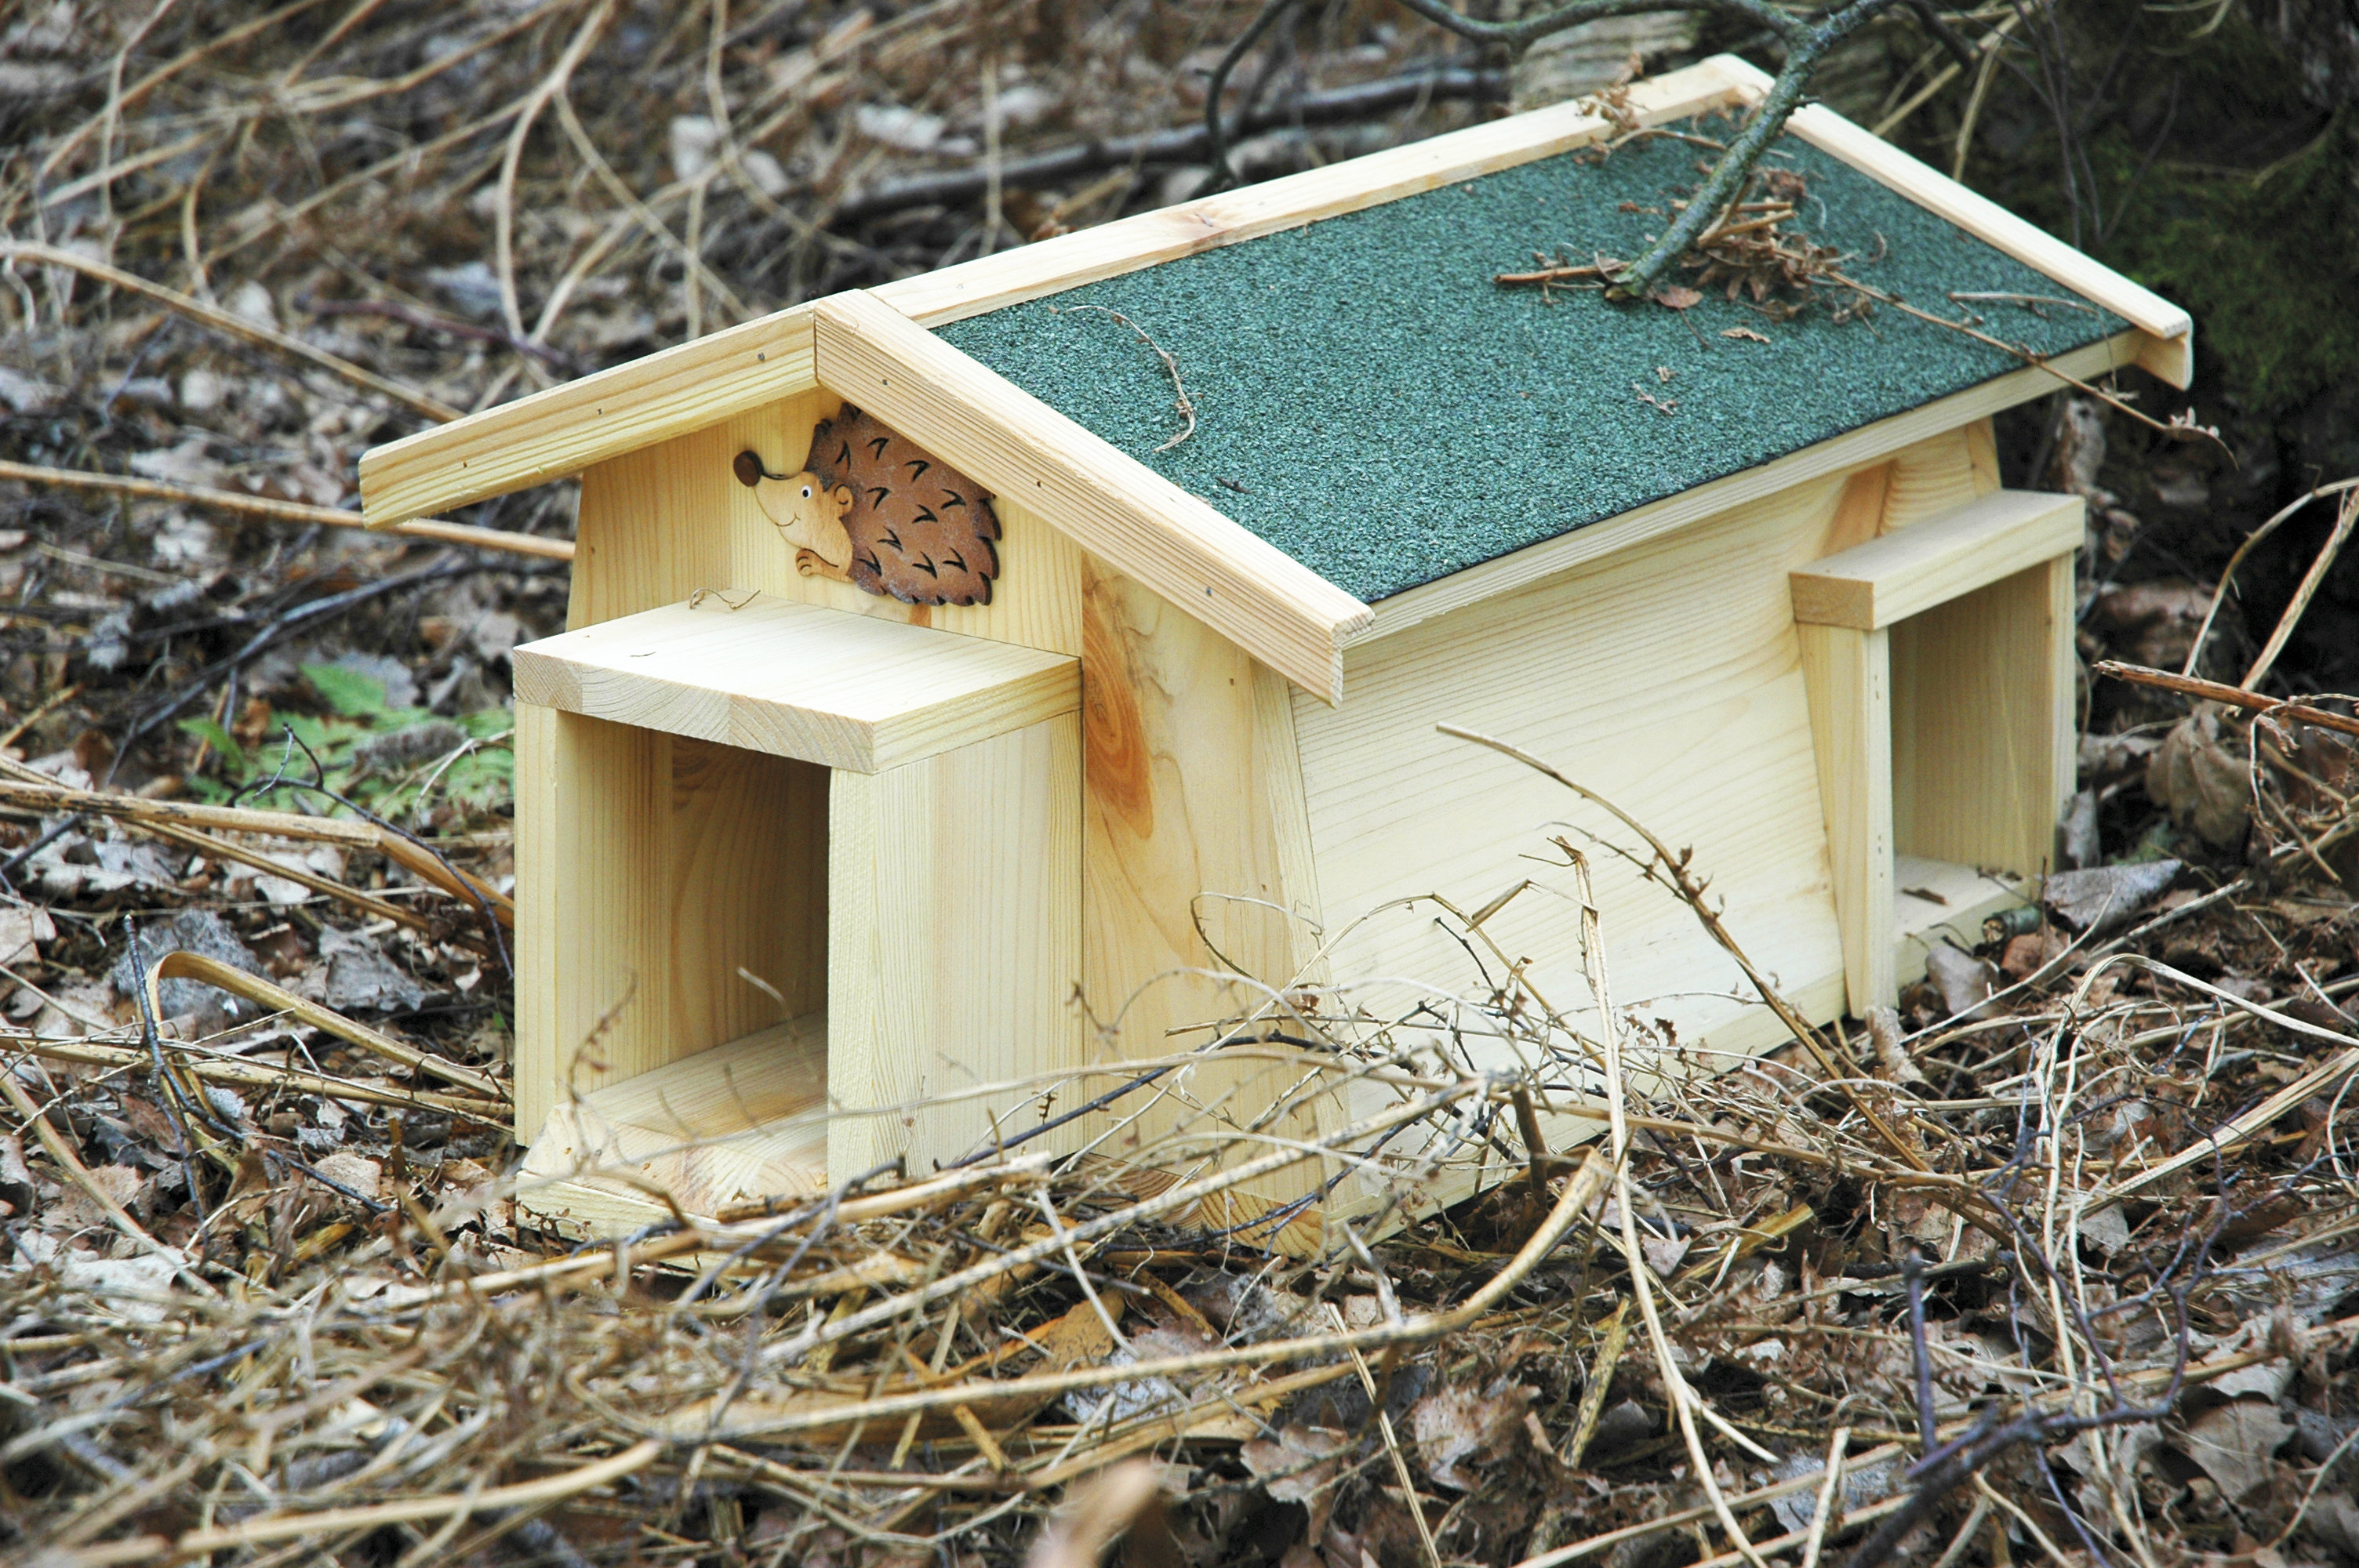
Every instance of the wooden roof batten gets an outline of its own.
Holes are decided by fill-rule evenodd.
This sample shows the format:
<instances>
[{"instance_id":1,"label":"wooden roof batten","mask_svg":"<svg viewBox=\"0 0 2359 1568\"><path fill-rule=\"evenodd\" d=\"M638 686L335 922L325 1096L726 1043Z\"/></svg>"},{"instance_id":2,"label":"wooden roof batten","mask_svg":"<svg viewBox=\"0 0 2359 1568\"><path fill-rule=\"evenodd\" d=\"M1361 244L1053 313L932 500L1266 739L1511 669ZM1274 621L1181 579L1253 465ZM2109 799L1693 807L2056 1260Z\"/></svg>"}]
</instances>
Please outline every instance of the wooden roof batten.
<instances>
[{"instance_id":1,"label":"wooden roof batten","mask_svg":"<svg viewBox=\"0 0 2359 1568\"><path fill-rule=\"evenodd\" d=\"M1002 493L1024 502L1115 568L1132 575L1314 696L1340 702L1343 644L1394 631L1839 463L1869 460L1940 415L1962 421L2038 395L2056 379L2035 366L1383 600L1374 611L1218 510L937 337L930 328L1164 262L1277 232L1593 144L1616 127L1576 101L1079 232L882 287L806 303L368 451L360 461L364 518L382 527L544 482L821 385L851 399ZM2056 361L2059 371L2083 376L2134 362L2179 386L2191 374L2191 321L2187 313L1821 106L1810 105L1788 121L1795 135L2132 324L2130 330ZM1647 124L1757 102L1771 78L1734 56L1723 56L1631 86L1629 107Z\"/></svg>"}]
</instances>

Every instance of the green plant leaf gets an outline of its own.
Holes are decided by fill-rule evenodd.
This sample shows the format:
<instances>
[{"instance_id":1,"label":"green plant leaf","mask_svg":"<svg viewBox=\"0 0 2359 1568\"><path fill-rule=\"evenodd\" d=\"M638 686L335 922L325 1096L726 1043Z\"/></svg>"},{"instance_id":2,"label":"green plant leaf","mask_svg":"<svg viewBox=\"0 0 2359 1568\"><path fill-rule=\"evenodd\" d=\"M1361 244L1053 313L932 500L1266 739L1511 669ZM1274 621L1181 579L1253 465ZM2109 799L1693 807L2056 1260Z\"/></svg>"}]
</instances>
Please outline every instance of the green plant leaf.
<instances>
[{"instance_id":1,"label":"green plant leaf","mask_svg":"<svg viewBox=\"0 0 2359 1568\"><path fill-rule=\"evenodd\" d=\"M349 669L327 664L308 664L302 666L303 674L321 697L339 714L348 718L374 718L386 713L386 687L380 679Z\"/></svg>"},{"instance_id":2,"label":"green plant leaf","mask_svg":"<svg viewBox=\"0 0 2359 1568\"><path fill-rule=\"evenodd\" d=\"M177 726L182 732L209 744L219 754L225 771L242 778L249 765L244 750L221 724L209 717L179 719Z\"/></svg>"}]
</instances>

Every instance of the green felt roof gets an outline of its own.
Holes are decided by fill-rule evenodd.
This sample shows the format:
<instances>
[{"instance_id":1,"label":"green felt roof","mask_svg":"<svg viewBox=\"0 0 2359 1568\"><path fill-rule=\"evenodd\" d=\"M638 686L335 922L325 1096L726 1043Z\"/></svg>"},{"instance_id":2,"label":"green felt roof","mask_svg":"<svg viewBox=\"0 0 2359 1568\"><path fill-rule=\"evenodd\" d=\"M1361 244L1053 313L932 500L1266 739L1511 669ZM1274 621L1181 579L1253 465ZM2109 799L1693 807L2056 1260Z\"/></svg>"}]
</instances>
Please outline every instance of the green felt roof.
<instances>
[{"instance_id":1,"label":"green felt roof","mask_svg":"<svg viewBox=\"0 0 2359 1568\"><path fill-rule=\"evenodd\" d=\"M1348 592L1374 601L1788 453L2019 368L2013 356L1889 309L1842 325L1821 310L1782 324L1714 294L1687 312L1610 305L1598 295L1497 287L1492 274L1531 267L1535 254L1634 256L1664 220L1622 205L1657 206L1697 183L1700 148L1657 137L1595 162L1563 155L947 324L940 337L1164 474ZM1804 174L1803 232L1857 254L1845 271L1924 308L1951 312L1950 290L2067 297L2065 288L1789 135L1765 161ZM1989 332L2049 355L2093 342L2127 324L2091 310L1976 302ZM1182 427L1166 368L1127 327L1083 303L1124 312L1176 358L1199 424L1184 444L1158 452ZM1721 337L1734 325L1761 331L1768 345ZM1669 416L1640 400L1632 384L1677 408Z\"/></svg>"}]
</instances>

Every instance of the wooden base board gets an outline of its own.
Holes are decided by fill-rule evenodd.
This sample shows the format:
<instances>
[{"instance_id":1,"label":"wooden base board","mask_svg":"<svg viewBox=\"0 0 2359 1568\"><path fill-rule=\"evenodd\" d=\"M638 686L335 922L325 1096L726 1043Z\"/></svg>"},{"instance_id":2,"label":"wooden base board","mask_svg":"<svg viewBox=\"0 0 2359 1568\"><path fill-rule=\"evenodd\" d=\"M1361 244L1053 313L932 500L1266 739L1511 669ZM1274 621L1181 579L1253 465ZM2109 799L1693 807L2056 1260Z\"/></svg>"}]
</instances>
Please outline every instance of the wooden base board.
<instances>
[{"instance_id":1,"label":"wooden base board","mask_svg":"<svg viewBox=\"0 0 2359 1568\"><path fill-rule=\"evenodd\" d=\"M566 1236L583 1240L618 1237L683 1215L713 1221L723 1211L772 1198L796 1199L822 1193L829 1187L826 1014L815 1013L718 1045L556 1107L539 1130L521 1171L516 1199L519 1212ZM1215 1195L1172 1217L1180 1225L1233 1231L1243 1243L1304 1258L1318 1254L1322 1218L1316 1208L1294 1214L1276 1229L1252 1222L1280 1206L1278 1200L1232 1191ZM1082 1158L1137 1199L1157 1195L1180 1178L1169 1172L1085 1154Z\"/></svg>"},{"instance_id":2,"label":"wooden base board","mask_svg":"<svg viewBox=\"0 0 2359 1568\"><path fill-rule=\"evenodd\" d=\"M516 1193L518 1210L570 1234L604 1238L675 1217L674 1204L691 1218L712 1219L723 1210L767 1198L822 1193L827 1186L827 1017L815 1012L695 1054L554 1107L534 1140Z\"/></svg>"}]
</instances>

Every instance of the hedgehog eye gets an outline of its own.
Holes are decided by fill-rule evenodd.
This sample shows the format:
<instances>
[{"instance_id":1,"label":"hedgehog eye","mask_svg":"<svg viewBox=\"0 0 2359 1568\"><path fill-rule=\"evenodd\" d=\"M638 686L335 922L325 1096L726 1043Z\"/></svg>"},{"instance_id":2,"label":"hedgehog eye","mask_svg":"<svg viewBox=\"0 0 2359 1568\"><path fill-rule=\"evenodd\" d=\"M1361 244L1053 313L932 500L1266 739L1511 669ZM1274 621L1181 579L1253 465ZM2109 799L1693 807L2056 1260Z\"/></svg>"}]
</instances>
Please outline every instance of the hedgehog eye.
<instances>
[{"instance_id":1,"label":"hedgehog eye","mask_svg":"<svg viewBox=\"0 0 2359 1568\"><path fill-rule=\"evenodd\" d=\"M812 490L810 486L806 485L801 488L801 497L804 499L810 499L812 495Z\"/></svg>"}]
</instances>

